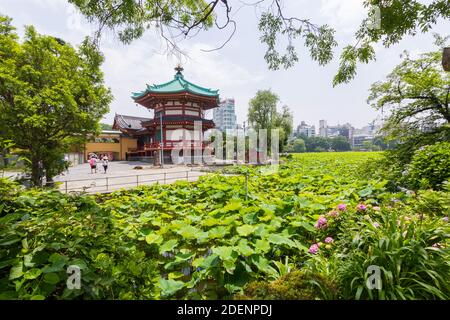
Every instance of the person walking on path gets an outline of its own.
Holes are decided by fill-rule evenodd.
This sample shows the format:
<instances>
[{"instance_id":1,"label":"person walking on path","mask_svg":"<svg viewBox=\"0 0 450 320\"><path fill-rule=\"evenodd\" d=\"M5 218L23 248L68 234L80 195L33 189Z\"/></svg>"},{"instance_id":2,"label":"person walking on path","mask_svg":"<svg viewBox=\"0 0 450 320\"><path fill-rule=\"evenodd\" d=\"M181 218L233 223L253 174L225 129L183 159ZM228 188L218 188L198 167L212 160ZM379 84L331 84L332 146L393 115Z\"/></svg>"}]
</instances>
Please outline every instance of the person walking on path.
<instances>
[{"instance_id":1,"label":"person walking on path","mask_svg":"<svg viewBox=\"0 0 450 320\"><path fill-rule=\"evenodd\" d=\"M94 169L96 174L97 170L97 166L95 158L92 155L91 158L90 157L89 162L91 170L92 175L94 173Z\"/></svg>"},{"instance_id":2,"label":"person walking on path","mask_svg":"<svg viewBox=\"0 0 450 320\"><path fill-rule=\"evenodd\" d=\"M68 155L65 155L64 160L64 164L65 172L68 173L69 173L69 168L71 163L70 163Z\"/></svg>"},{"instance_id":3,"label":"person walking on path","mask_svg":"<svg viewBox=\"0 0 450 320\"><path fill-rule=\"evenodd\" d=\"M102 159L102 163L104 170L104 174L108 173L107 172L108 164L109 161L107 160L109 160L107 155L105 154Z\"/></svg>"}]
</instances>

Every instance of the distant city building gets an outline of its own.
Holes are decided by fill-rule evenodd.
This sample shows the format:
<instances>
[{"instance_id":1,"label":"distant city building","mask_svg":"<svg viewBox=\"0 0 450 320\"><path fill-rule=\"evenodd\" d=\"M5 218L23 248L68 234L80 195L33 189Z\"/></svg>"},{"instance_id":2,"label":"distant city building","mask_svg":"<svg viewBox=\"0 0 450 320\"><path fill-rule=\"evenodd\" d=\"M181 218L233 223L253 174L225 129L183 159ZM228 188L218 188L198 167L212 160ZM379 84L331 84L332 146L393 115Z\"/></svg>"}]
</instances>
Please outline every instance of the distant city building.
<instances>
[{"instance_id":1,"label":"distant city building","mask_svg":"<svg viewBox=\"0 0 450 320\"><path fill-rule=\"evenodd\" d=\"M319 123L319 136L322 137L332 137L343 136L347 138L351 141L354 133L354 129L352 125L349 123L347 123L343 125L330 126L328 125L326 120L320 120Z\"/></svg>"},{"instance_id":2,"label":"distant city building","mask_svg":"<svg viewBox=\"0 0 450 320\"><path fill-rule=\"evenodd\" d=\"M320 120L319 123L319 136L322 137L327 137L327 121L325 120Z\"/></svg>"},{"instance_id":3,"label":"distant city building","mask_svg":"<svg viewBox=\"0 0 450 320\"><path fill-rule=\"evenodd\" d=\"M216 128L222 131L231 130L235 130L236 128L235 99L225 99L220 102L219 107L213 110L213 120L216 126Z\"/></svg>"},{"instance_id":4,"label":"distant city building","mask_svg":"<svg viewBox=\"0 0 450 320\"><path fill-rule=\"evenodd\" d=\"M364 142L372 142L377 135L379 135L379 131L382 125L378 125L374 123L376 122L372 122L371 124L360 129L355 129L354 132L352 140L351 138L351 143L353 148L360 148L364 147Z\"/></svg>"},{"instance_id":5,"label":"distant city building","mask_svg":"<svg viewBox=\"0 0 450 320\"><path fill-rule=\"evenodd\" d=\"M303 135L307 137L314 137L316 134L315 126L313 125L311 126L305 123L305 121L302 121L300 125L297 127L296 134L298 136Z\"/></svg>"},{"instance_id":6,"label":"distant city building","mask_svg":"<svg viewBox=\"0 0 450 320\"><path fill-rule=\"evenodd\" d=\"M372 142L374 138L373 136L361 135L356 135L358 136L354 136L351 142L352 142L352 148L363 148L364 146L364 142Z\"/></svg>"},{"instance_id":7,"label":"distant city building","mask_svg":"<svg viewBox=\"0 0 450 320\"><path fill-rule=\"evenodd\" d=\"M297 128L296 135L303 135L309 137L317 136L331 138L341 136L347 138L353 148L364 148L365 142L373 142L374 138L380 135L380 130L382 126L381 120L377 119L368 125L358 129L354 128L350 123L340 124L332 126L328 124L326 120L319 120L319 129L317 133L314 126L307 125L303 120Z\"/></svg>"}]
</instances>

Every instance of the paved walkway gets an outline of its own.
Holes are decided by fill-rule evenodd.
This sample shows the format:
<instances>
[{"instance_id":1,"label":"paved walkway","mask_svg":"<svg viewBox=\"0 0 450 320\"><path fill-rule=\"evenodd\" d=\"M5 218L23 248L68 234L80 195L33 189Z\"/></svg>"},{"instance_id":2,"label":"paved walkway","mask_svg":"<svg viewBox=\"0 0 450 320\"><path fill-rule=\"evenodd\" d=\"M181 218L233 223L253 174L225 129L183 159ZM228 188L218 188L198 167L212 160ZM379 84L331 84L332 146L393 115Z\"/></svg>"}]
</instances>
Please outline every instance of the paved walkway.
<instances>
[{"instance_id":1,"label":"paved walkway","mask_svg":"<svg viewBox=\"0 0 450 320\"><path fill-rule=\"evenodd\" d=\"M74 192L85 191L90 193L103 192L107 192L124 188L131 188L140 185L147 185L155 183L171 183L180 180L196 181L199 176L206 174L205 172L201 172L185 166L165 166L165 168L155 167L147 163L139 162L133 162L120 161L116 162L110 162L106 174L103 173L103 168L100 163L98 167L97 173L92 173L88 163L78 165L69 169L69 173L55 177L55 181L62 182L60 186L61 191ZM141 165L142 169L136 169L134 168Z\"/></svg>"}]
</instances>

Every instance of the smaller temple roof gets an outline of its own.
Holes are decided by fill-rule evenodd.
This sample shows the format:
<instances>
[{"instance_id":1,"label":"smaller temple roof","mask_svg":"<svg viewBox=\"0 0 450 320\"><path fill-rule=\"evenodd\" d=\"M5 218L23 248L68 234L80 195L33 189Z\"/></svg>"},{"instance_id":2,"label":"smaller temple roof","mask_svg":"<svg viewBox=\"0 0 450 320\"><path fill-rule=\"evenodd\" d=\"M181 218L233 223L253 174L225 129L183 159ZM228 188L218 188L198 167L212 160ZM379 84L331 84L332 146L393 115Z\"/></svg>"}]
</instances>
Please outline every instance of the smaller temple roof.
<instances>
[{"instance_id":1,"label":"smaller temple roof","mask_svg":"<svg viewBox=\"0 0 450 320\"><path fill-rule=\"evenodd\" d=\"M142 123L143 122L151 120L150 118L139 117L131 116L116 114L114 119L114 123L113 128L120 130L138 130L143 128Z\"/></svg>"},{"instance_id":2,"label":"smaller temple roof","mask_svg":"<svg viewBox=\"0 0 450 320\"><path fill-rule=\"evenodd\" d=\"M198 95L209 97L219 97L218 90L214 90L202 87L185 80L182 72L184 68L178 67L174 69L178 72L175 75L173 80L163 84L157 85L155 84L151 85L147 85L147 88L143 91L135 93L132 93L132 99L136 100L144 96L149 93L174 93L187 92Z\"/></svg>"}]
</instances>

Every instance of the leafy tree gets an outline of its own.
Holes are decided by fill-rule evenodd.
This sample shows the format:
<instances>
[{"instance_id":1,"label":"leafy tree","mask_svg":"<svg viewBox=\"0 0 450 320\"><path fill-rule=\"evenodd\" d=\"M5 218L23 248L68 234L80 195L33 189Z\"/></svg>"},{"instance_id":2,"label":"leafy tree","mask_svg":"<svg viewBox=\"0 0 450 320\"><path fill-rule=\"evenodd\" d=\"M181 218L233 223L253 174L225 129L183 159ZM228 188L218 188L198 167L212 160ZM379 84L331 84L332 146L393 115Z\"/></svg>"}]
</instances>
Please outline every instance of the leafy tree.
<instances>
[{"instance_id":1,"label":"leafy tree","mask_svg":"<svg viewBox=\"0 0 450 320\"><path fill-rule=\"evenodd\" d=\"M412 59L409 54L405 53L403 61L388 75L385 81L378 82L372 85L371 92L368 100L376 110L382 110L389 113L382 129L389 139L398 141L397 152L400 160L404 163L408 163L415 150L424 145L434 143L438 141L445 141L450 139L450 73L443 72L441 64L442 50L422 54L416 59ZM446 40L436 36L436 44L443 45Z\"/></svg>"},{"instance_id":2,"label":"leafy tree","mask_svg":"<svg viewBox=\"0 0 450 320\"><path fill-rule=\"evenodd\" d=\"M298 138L293 141L292 148L293 152L300 153L304 152L306 151L306 147L304 139Z\"/></svg>"},{"instance_id":3,"label":"leafy tree","mask_svg":"<svg viewBox=\"0 0 450 320\"><path fill-rule=\"evenodd\" d=\"M347 138L342 136L338 136L331 139L331 148L336 151L349 151L351 150L351 146Z\"/></svg>"},{"instance_id":4,"label":"leafy tree","mask_svg":"<svg viewBox=\"0 0 450 320\"><path fill-rule=\"evenodd\" d=\"M342 83L348 82L356 76L357 63L367 63L375 58L375 51L372 44L381 42L384 47L388 48L392 45L397 43L408 35L415 35L420 32L424 33L432 29L437 22L439 18L450 19L450 5L448 0L437 0L429 1L425 4L417 0L364 0L364 6L369 9L369 13L368 17L364 19L355 34L356 45L349 45L344 48L341 54L339 71L334 80L334 85Z\"/></svg>"},{"instance_id":5,"label":"leafy tree","mask_svg":"<svg viewBox=\"0 0 450 320\"><path fill-rule=\"evenodd\" d=\"M255 130L264 129L270 130L274 124L278 121L277 116L277 104L279 100L278 96L269 90L260 90L253 99L251 99L249 103L248 118L249 123Z\"/></svg>"},{"instance_id":6,"label":"leafy tree","mask_svg":"<svg viewBox=\"0 0 450 320\"><path fill-rule=\"evenodd\" d=\"M305 142L307 151L310 152L320 152L329 150L331 146L330 143L329 139L325 137L309 137Z\"/></svg>"},{"instance_id":7,"label":"leafy tree","mask_svg":"<svg viewBox=\"0 0 450 320\"><path fill-rule=\"evenodd\" d=\"M125 44L142 36L145 30L153 28L165 39L169 49L180 51L176 43L183 37L190 37L201 31L215 27L220 30L230 29L228 39L216 49L224 46L231 38L235 32L237 23L233 18L230 1L224 0L143 0L139 1L131 0L105 0L101 1L67 0L78 8L89 20L98 23L97 38L106 27L115 31ZM335 85L347 82L354 78L358 63L367 63L375 58L374 44L380 42L387 48L403 39L407 35L415 35L420 32L428 32L440 19L450 19L450 6L448 0L433 0L425 4L417 0L363 0L368 13L355 34L355 43L345 47L341 53L339 70L334 80ZM241 6L257 6L261 13L258 23L258 28L261 34L260 39L267 49L264 56L269 68L273 70L292 67L299 59L295 42L302 39L304 46L308 48L311 58L321 65L329 63L332 59L334 54L333 50L337 45L334 35L334 29L327 25L317 25L305 17L288 17L283 0L262 0L251 3L240 2Z\"/></svg>"},{"instance_id":8,"label":"leafy tree","mask_svg":"<svg viewBox=\"0 0 450 320\"><path fill-rule=\"evenodd\" d=\"M275 122L275 126L282 129L283 134L280 138L281 145L283 146L287 145L289 138L292 134L293 130L293 115L288 106L284 105L282 109L281 113L277 113L277 118Z\"/></svg>"},{"instance_id":9,"label":"leafy tree","mask_svg":"<svg viewBox=\"0 0 450 320\"><path fill-rule=\"evenodd\" d=\"M444 181L450 181L450 142L440 142L433 145L427 146L416 151L412 158L411 162L407 168L407 176L408 184L415 189L426 188L440 189L444 187Z\"/></svg>"},{"instance_id":10,"label":"leafy tree","mask_svg":"<svg viewBox=\"0 0 450 320\"><path fill-rule=\"evenodd\" d=\"M379 150L389 150L394 148L396 144L395 141L389 141L386 137L382 136L375 136L372 142L375 146L379 147Z\"/></svg>"},{"instance_id":11,"label":"leafy tree","mask_svg":"<svg viewBox=\"0 0 450 320\"><path fill-rule=\"evenodd\" d=\"M363 147L365 150L376 151L380 151L381 149L381 147L376 145L371 141L364 141L363 143Z\"/></svg>"},{"instance_id":12,"label":"leafy tree","mask_svg":"<svg viewBox=\"0 0 450 320\"><path fill-rule=\"evenodd\" d=\"M253 99L251 99L249 103L248 118L249 124L256 130L267 129L268 145L269 147L271 144L271 135L270 133L272 129L278 129L279 131L280 151L283 151L284 146L287 144L288 139L292 132L293 128L293 117L291 112L287 106L283 106L281 113L277 111L277 105L279 98L277 95L269 90L260 90Z\"/></svg>"},{"instance_id":13,"label":"leafy tree","mask_svg":"<svg viewBox=\"0 0 450 320\"><path fill-rule=\"evenodd\" d=\"M24 154L30 161L33 184L40 185L40 163L45 170L47 181L52 181L52 177L61 172L63 154L71 143L84 141L88 134L95 133L98 129L98 122L107 111L112 97L109 89L104 86L103 74L99 68L104 59L92 43L86 40L76 49L63 41L52 37L38 34L32 26L26 27L24 41L20 43L10 18L0 15L0 126L5 129L2 135L7 139L11 139L17 148L22 149Z\"/></svg>"},{"instance_id":14,"label":"leafy tree","mask_svg":"<svg viewBox=\"0 0 450 320\"><path fill-rule=\"evenodd\" d=\"M10 150L14 147L14 143L10 140L5 140L0 137L0 165L1 173L0 178L4 178L5 170L8 166L12 166L17 165L17 160L24 160L20 158L15 161L13 160L14 156L10 153Z\"/></svg>"},{"instance_id":15,"label":"leafy tree","mask_svg":"<svg viewBox=\"0 0 450 320\"><path fill-rule=\"evenodd\" d=\"M104 130L111 130L113 129L111 124L101 123L100 122L101 129Z\"/></svg>"}]
</instances>

